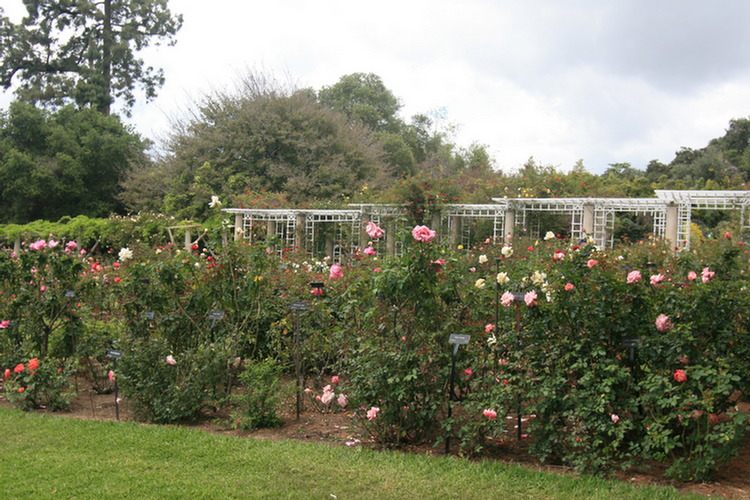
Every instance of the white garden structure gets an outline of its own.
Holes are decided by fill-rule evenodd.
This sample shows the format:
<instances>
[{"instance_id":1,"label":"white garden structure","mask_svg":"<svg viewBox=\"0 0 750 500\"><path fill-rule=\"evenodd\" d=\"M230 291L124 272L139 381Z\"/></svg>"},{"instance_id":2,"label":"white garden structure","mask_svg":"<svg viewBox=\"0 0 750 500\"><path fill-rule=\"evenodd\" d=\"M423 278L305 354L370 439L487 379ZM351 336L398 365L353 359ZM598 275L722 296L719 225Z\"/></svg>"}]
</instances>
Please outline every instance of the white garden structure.
<instances>
[{"instance_id":1,"label":"white garden structure","mask_svg":"<svg viewBox=\"0 0 750 500\"><path fill-rule=\"evenodd\" d=\"M546 213L568 217L570 221L569 232L571 239L593 238L594 244L604 249L613 246L616 213L644 214L651 217L654 235L672 242L675 247L690 248L691 210L740 210L741 228L744 232L750 229L750 191L656 190L656 198L493 198L494 203L481 205L461 204L444 205L424 223L450 239L451 245L468 247L472 243L471 222L485 221L491 228L493 242L500 242L522 230L533 236L543 236L544 228L528 227L533 214ZM235 239L265 240L270 236L277 236L283 248L276 248L280 252L302 252L308 254L325 254L338 261L342 255L353 253L371 243L381 246L389 254L399 254L399 247L394 231L404 219L406 208L393 205L362 204L352 205L350 209L318 209L312 210L231 208L222 210L234 215ZM367 222L374 222L386 230L384 241L372 242L364 231Z\"/></svg>"}]
</instances>

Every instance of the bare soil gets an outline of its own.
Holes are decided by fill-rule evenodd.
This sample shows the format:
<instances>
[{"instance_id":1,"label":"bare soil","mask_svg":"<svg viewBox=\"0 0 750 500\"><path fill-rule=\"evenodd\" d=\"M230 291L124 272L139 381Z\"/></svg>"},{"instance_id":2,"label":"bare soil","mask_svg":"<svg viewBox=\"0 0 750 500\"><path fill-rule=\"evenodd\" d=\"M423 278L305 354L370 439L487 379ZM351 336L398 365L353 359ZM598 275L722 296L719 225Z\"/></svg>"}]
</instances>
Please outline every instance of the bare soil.
<instances>
[{"instance_id":1,"label":"bare soil","mask_svg":"<svg viewBox=\"0 0 750 500\"><path fill-rule=\"evenodd\" d=\"M357 445L378 448L352 424L351 414L346 412L322 413L308 408L296 417L296 400L291 400L284 404L281 413L283 424L277 428L257 430L250 432L232 428L229 409L219 413L207 412L200 421L184 425L217 434L230 435L240 438L270 440L291 440L301 442L348 446ZM665 479L662 474L666 468L657 464L648 469L619 471L615 476L621 481L643 485L670 485L682 492L693 492L717 498L738 499L750 499L750 435L745 437L740 452L719 470L712 483L683 483ZM64 418L73 418L103 420L115 420L119 416L119 420L125 421L131 419L127 401L122 402L117 408L114 394L97 394L83 382L79 386L79 394L68 410L52 413L45 409L35 410L39 413L47 413ZM575 473L571 469L541 463L527 452L527 440L519 440L513 435L501 441L489 442L488 451L483 459L519 464L535 469L565 473ZM411 446L401 450L408 453L421 453L438 456L444 454L444 445L436 447L428 445ZM740 403L740 411L750 415L750 403ZM11 406L0 390L0 406ZM458 450L454 439L451 453L456 454Z\"/></svg>"}]
</instances>

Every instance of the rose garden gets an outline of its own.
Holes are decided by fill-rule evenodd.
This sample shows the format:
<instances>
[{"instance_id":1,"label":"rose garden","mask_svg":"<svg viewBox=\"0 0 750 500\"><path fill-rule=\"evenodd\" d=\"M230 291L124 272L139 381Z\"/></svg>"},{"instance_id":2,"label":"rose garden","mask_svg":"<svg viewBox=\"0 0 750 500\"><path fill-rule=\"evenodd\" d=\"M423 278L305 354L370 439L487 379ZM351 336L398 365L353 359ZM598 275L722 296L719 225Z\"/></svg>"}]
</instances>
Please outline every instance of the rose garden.
<instances>
[{"instance_id":1,"label":"rose garden","mask_svg":"<svg viewBox=\"0 0 750 500\"><path fill-rule=\"evenodd\" d=\"M735 408L750 387L749 296L746 273L750 252L740 239L729 233L683 250L655 238L603 251L587 240L571 241L550 232L537 238L487 239L468 248L452 248L438 232L423 225L396 228L399 256L386 255L381 227L369 223L367 247L334 263L282 245L279 240L228 242L224 227L210 227L190 250L138 241L99 254L55 235L27 240L19 252L0 251L0 356L5 397L17 408L64 410L74 396L78 379L100 392L117 391L137 419L163 424L196 420L206 411L231 408L231 424L245 429L279 425L278 404L286 390L296 394L303 411L345 412L374 443L393 448L412 443L429 443L442 450L447 438L462 455L482 456L489 440L526 439L531 453L543 460L594 473L655 461L666 464L669 478L706 481L737 451L749 425L748 416ZM449 343L458 334L467 343Z\"/></svg>"}]
</instances>

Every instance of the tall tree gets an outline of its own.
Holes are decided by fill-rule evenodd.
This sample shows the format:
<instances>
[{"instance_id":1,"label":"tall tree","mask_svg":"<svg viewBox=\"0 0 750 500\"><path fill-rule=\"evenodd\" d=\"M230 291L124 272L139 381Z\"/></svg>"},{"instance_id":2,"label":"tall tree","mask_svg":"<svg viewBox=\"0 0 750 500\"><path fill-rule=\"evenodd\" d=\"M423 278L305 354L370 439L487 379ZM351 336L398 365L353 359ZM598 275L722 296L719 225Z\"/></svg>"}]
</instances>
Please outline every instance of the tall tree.
<instances>
[{"instance_id":1,"label":"tall tree","mask_svg":"<svg viewBox=\"0 0 750 500\"><path fill-rule=\"evenodd\" d=\"M145 66L144 61L136 56L137 52L150 45L175 44L174 36L182 25L182 15L173 16L167 6L167 0L23 0L29 14L17 26L4 17L0 21L0 84L6 90L18 82L16 93L21 101L57 107L74 101L80 107L90 106L105 114L109 114L110 106L116 98L123 99L127 113L135 102L134 90L140 85L148 100L153 99L164 82L163 70Z\"/></svg>"},{"instance_id":2,"label":"tall tree","mask_svg":"<svg viewBox=\"0 0 750 500\"><path fill-rule=\"evenodd\" d=\"M257 192L282 193L294 204L327 199L342 202L366 185L369 189L378 189L391 177L381 158L383 154L380 144L369 129L359 124L353 124L340 112L322 107L312 92L285 87L262 74L250 72L239 83L237 91L217 91L207 96L183 121L176 123L165 147L169 153L157 168L136 169L126 183L123 198L133 210L143 208L149 196L163 196L164 209L173 215L189 218L202 217L213 194L225 198L242 194L247 190ZM167 190L163 195L158 190Z\"/></svg>"},{"instance_id":3,"label":"tall tree","mask_svg":"<svg viewBox=\"0 0 750 500\"><path fill-rule=\"evenodd\" d=\"M320 102L325 106L343 112L351 120L358 120L376 132L384 132L395 133L401 130L403 123L398 117L398 113L401 107L399 100L384 84L379 76L371 73L354 73L340 78L339 82L329 87L323 87L318 94Z\"/></svg>"}]
</instances>

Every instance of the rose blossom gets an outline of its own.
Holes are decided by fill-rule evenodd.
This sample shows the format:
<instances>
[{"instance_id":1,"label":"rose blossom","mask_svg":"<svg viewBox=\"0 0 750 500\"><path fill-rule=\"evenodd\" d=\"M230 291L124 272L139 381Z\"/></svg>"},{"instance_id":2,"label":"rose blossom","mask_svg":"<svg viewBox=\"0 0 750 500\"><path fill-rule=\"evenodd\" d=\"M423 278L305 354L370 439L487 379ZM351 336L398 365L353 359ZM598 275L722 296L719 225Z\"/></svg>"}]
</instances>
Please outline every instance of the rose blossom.
<instances>
[{"instance_id":1,"label":"rose blossom","mask_svg":"<svg viewBox=\"0 0 750 500\"><path fill-rule=\"evenodd\" d=\"M702 281L704 284L707 283L714 277L715 273L709 270L709 267L707 267L702 270Z\"/></svg>"},{"instance_id":2,"label":"rose blossom","mask_svg":"<svg viewBox=\"0 0 750 500\"><path fill-rule=\"evenodd\" d=\"M338 384L339 382L339 376L336 375L332 377L332 384Z\"/></svg>"},{"instance_id":3,"label":"rose blossom","mask_svg":"<svg viewBox=\"0 0 750 500\"><path fill-rule=\"evenodd\" d=\"M337 400L338 405L342 408L346 407L348 403L348 399L346 395L342 394L340 394Z\"/></svg>"},{"instance_id":4,"label":"rose blossom","mask_svg":"<svg viewBox=\"0 0 750 500\"><path fill-rule=\"evenodd\" d=\"M0 329L4 329L9 327L10 323L10 321L8 320L2 320L4 321L0 321Z\"/></svg>"},{"instance_id":5,"label":"rose blossom","mask_svg":"<svg viewBox=\"0 0 750 500\"><path fill-rule=\"evenodd\" d=\"M335 395L333 391L327 391L329 392L324 392L324 393L321 398L321 402L326 405L328 404L334 399Z\"/></svg>"},{"instance_id":6,"label":"rose blossom","mask_svg":"<svg viewBox=\"0 0 750 500\"><path fill-rule=\"evenodd\" d=\"M687 378L685 373L683 370L677 369L674 374L674 379L678 382L682 382L686 381Z\"/></svg>"},{"instance_id":7,"label":"rose blossom","mask_svg":"<svg viewBox=\"0 0 750 500\"><path fill-rule=\"evenodd\" d=\"M525 301L527 306L530 307L537 305L538 305L537 300L538 296L536 292L533 290L531 291L526 293L524 297L524 301Z\"/></svg>"},{"instance_id":8,"label":"rose blossom","mask_svg":"<svg viewBox=\"0 0 750 500\"><path fill-rule=\"evenodd\" d=\"M339 264L333 264L330 269L330 274L329 274L331 279L339 279L343 277L343 272Z\"/></svg>"},{"instance_id":9,"label":"rose blossom","mask_svg":"<svg viewBox=\"0 0 750 500\"><path fill-rule=\"evenodd\" d=\"M630 284L636 283L640 281L642 277L641 273L637 270L632 270L627 276L627 283Z\"/></svg>"},{"instance_id":10,"label":"rose blossom","mask_svg":"<svg viewBox=\"0 0 750 500\"><path fill-rule=\"evenodd\" d=\"M590 269L591 268L595 267L598 263L598 261L594 259L591 259L587 261L587 265Z\"/></svg>"},{"instance_id":11,"label":"rose blossom","mask_svg":"<svg viewBox=\"0 0 750 500\"><path fill-rule=\"evenodd\" d=\"M567 291L570 291L574 289L574 285L571 283L567 283L564 288L566 292Z\"/></svg>"},{"instance_id":12,"label":"rose blossom","mask_svg":"<svg viewBox=\"0 0 750 500\"><path fill-rule=\"evenodd\" d=\"M380 410L380 408L376 407L372 407L367 413L367 419L371 421L375 419L377 415Z\"/></svg>"},{"instance_id":13,"label":"rose blossom","mask_svg":"<svg viewBox=\"0 0 750 500\"><path fill-rule=\"evenodd\" d=\"M693 281L697 279L697 275L694 271L690 271L687 276L688 280Z\"/></svg>"},{"instance_id":14,"label":"rose blossom","mask_svg":"<svg viewBox=\"0 0 750 500\"><path fill-rule=\"evenodd\" d=\"M376 250L371 246L368 246L363 252L367 255L373 256L377 254Z\"/></svg>"},{"instance_id":15,"label":"rose blossom","mask_svg":"<svg viewBox=\"0 0 750 500\"><path fill-rule=\"evenodd\" d=\"M436 236L436 232L432 230L425 226L416 226L412 231L412 235L416 241L424 243L428 243L432 241Z\"/></svg>"},{"instance_id":16,"label":"rose blossom","mask_svg":"<svg viewBox=\"0 0 750 500\"><path fill-rule=\"evenodd\" d=\"M22 364L20 363L13 369L14 373L18 374L23 372L25 368L26 367Z\"/></svg>"},{"instance_id":17,"label":"rose blossom","mask_svg":"<svg viewBox=\"0 0 750 500\"><path fill-rule=\"evenodd\" d=\"M176 361L172 355L168 355L166 358L166 362L170 365L176 365Z\"/></svg>"},{"instance_id":18,"label":"rose blossom","mask_svg":"<svg viewBox=\"0 0 750 500\"><path fill-rule=\"evenodd\" d=\"M5 378L7 379L11 377L11 370L8 368L6 368L4 374Z\"/></svg>"},{"instance_id":19,"label":"rose blossom","mask_svg":"<svg viewBox=\"0 0 750 500\"><path fill-rule=\"evenodd\" d=\"M368 222L366 226L365 231L370 237L374 239L378 239L382 237L384 233L384 230L372 222Z\"/></svg>"},{"instance_id":20,"label":"rose blossom","mask_svg":"<svg viewBox=\"0 0 750 500\"><path fill-rule=\"evenodd\" d=\"M612 414L611 417L613 423L617 423L619 421L620 417L618 415L614 414Z\"/></svg>"},{"instance_id":21,"label":"rose blossom","mask_svg":"<svg viewBox=\"0 0 750 500\"><path fill-rule=\"evenodd\" d=\"M495 419L497 417L497 413L495 410L489 409L485 409L483 412L484 416L491 420Z\"/></svg>"},{"instance_id":22,"label":"rose blossom","mask_svg":"<svg viewBox=\"0 0 750 500\"><path fill-rule=\"evenodd\" d=\"M501 250L502 255L507 258L510 258L513 254L513 248L510 246L504 245L502 249Z\"/></svg>"},{"instance_id":23,"label":"rose blossom","mask_svg":"<svg viewBox=\"0 0 750 500\"><path fill-rule=\"evenodd\" d=\"M46 245L46 241L44 240L39 240L35 242L30 244L29 247L32 250L42 250Z\"/></svg>"},{"instance_id":24,"label":"rose blossom","mask_svg":"<svg viewBox=\"0 0 750 500\"><path fill-rule=\"evenodd\" d=\"M501 303L504 307L508 307L514 302L515 298L515 297L512 292L507 291L506 290L501 297Z\"/></svg>"},{"instance_id":25,"label":"rose blossom","mask_svg":"<svg viewBox=\"0 0 750 500\"><path fill-rule=\"evenodd\" d=\"M653 275L650 277L650 281L651 285L655 286L657 285L665 279L665 276L661 274L656 274L658 275Z\"/></svg>"},{"instance_id":26,"label":"rose blossom","mask_svg":"<svg viewBox=\"0 0 750 500\"><path fill-rule=\"evenodd\" d=\"M111 369L108 373L108 377L111 382L114 382L115 380L115 376L113 371Z\"/></svg>"},{"instance_id":27,"label":"rose blossom","mask_svg":"<svg viewBox=\"0 0 750 500\"><path fill-rule=\"evenodd\" d=\"M565 255L565 253L559 250L557 250L554 254L552 259L554 260L552 261L556 261L564 259Z\"/></svg>"},{"instance_id":28,"label":"rose blossom","mask_svg":"<svg viewBox=\"0 0 750 500\"><path fill-rule=\"evenodd\" d=\"M490 333L496 327L492 324L487 324L485 327L485 331L486 333Z\"/></svg>"},{"instance_id":29,"label":"rose blossom","mask_svg":"<svg viewBox=\"0 0 750 500\"><path fill-rule=\"evenodd\" d=\"M656 327L658 331L663 332L668 332L672 329L673 325L669 320L668 316L664 314L660 314L657 318L655 322Z\"/></svg>"}]
</instances>

